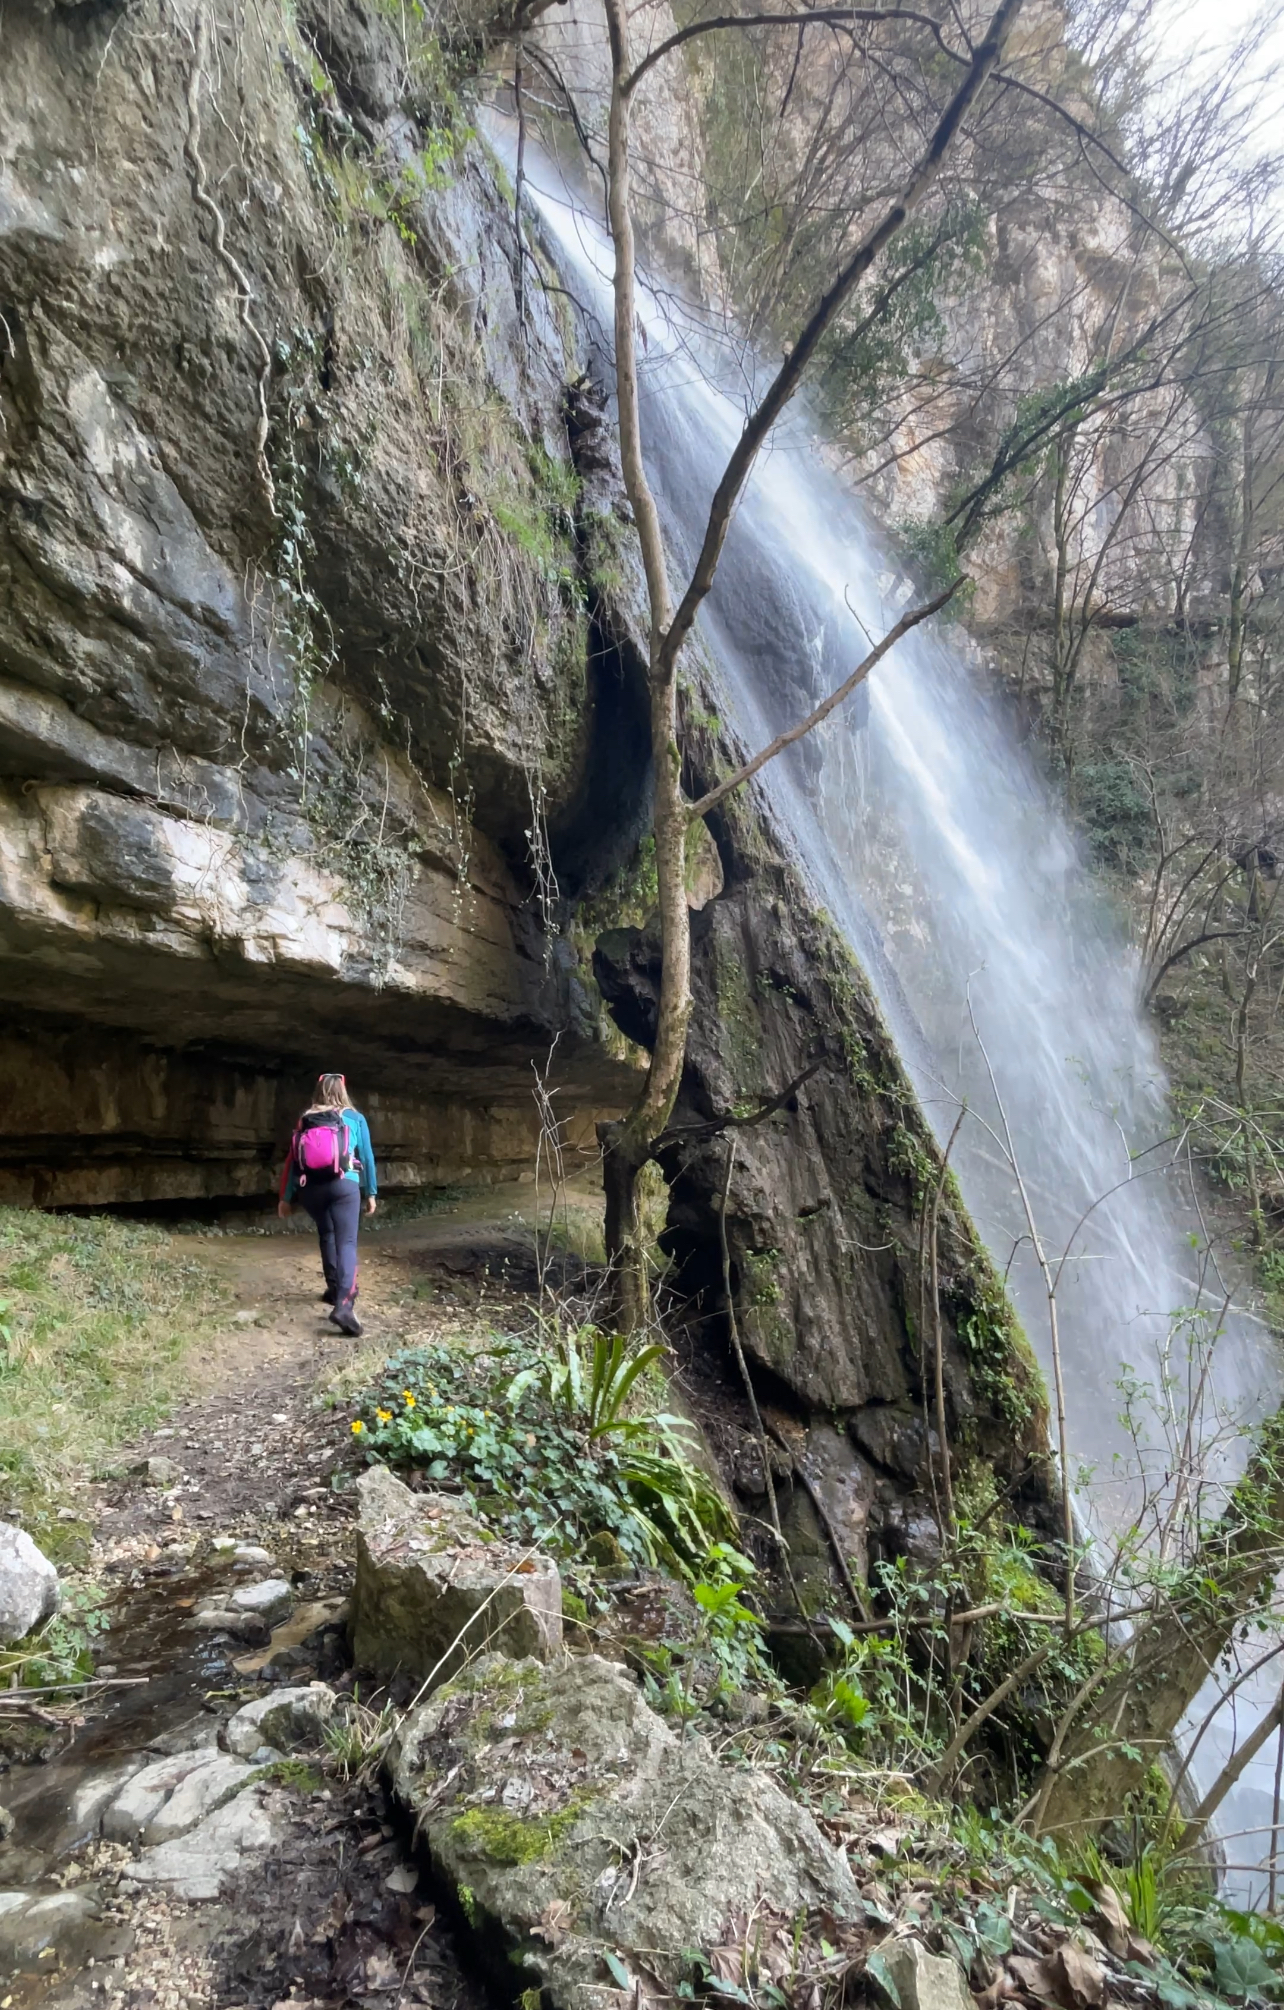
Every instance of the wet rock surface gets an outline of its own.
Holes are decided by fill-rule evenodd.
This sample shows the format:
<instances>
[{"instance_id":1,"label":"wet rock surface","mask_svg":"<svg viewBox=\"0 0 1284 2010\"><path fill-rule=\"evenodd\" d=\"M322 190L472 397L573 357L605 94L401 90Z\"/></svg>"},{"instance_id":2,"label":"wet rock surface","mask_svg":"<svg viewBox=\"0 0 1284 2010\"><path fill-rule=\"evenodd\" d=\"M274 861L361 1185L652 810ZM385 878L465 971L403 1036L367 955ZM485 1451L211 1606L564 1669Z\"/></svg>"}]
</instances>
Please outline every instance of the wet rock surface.
<instances>
[{"instance_id":1,"label":"wet rock surface","mask_svg":"<svg viewBox=\"0 0 1284 2010\"><path fill-rule=\"evenodd\" d=\"M560 2010L587 2010L612 1988L636 1990L640 2000L676 1992L686 1949L719 1944L731 1915L763 1906L790 1917L818 1906L852 1922L863 1918L862 1902L844 1858L825 1840L812 1818L765 1773L721 1765L703 1737L676 1733L649 1708L630 1672L593 1654L550 1665L488 1657L411 1714L401 1727L394 1759L394 1783L438 1867L457 1888L466 1887L492 1952L503 1949Z\"/></svg>"},{"instance_id":2,"label":"wet rock surface","mask_svg":"<svg viewBox=\"0 0 1284 2010\"><path fill-rule=\"evenodd\" d=\"M263 35L246 39L234 8L211 5L206 70L194 76L191 36L148 0L145 60L106 13L23 1L7 19L0 129L25 136L4 152L0 263L8 359L0 388L0 818L6 862L0 885L0 1067L15 1146L0 1158L0 1198L73 1204L264 1192L300 1086L290 1061L342 1020L347 1068L382 1094L403 1174L456 1179L472 1162L517 1169L535 1136L528 1067L553 1036L579 1099L621 1101L629 1078L603 1052L568 938L547 933L525 875L534 772L555 842L580 828L604 730L582 614L547 593L538 564L487 509L501 490L543 524L544 500L528 466L567 463L563 384L572 362L559 314L528 287L520 330L510 206L480 145L465 146L401 232L379 208L382 180L418 187L417 105L394 21L352 5L272 9ZM495 420L481 466L465 469L430 416L420 349L387 308L397 299L424 315ZM201 106L201 153L270 349L268 479L255 455L258 374L184 154L190 103ZM336 258L336 214L313 172L323 112L355 147L349 248ZM629 808L644 797L643 763L632 761Z\"/></svg>"}]
</instances>

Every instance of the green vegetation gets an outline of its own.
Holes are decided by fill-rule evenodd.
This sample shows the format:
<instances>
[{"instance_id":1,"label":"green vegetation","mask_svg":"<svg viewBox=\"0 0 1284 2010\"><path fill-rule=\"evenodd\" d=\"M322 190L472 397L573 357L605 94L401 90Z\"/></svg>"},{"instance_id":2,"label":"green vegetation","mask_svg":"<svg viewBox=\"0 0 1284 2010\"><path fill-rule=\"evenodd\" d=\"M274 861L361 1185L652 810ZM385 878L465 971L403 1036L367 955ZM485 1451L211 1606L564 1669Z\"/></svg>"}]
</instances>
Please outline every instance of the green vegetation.
<instances>
[{"instance_id":1,"label":"green vegetation","mask_svg":"<svg viewBox=\"0 0 1284 2010\"><path fill-rule=\"evenodd\" d=\"M490 1335L480 1352L441 1344L396 1355L362 1401L353 1428L373 1457L420 1470L429 1481L462 1481L473 1507L511 1540L536 1543L554 1555L573 1558L602 1530L613 1536L634 1564L654 1566L661 1559L682 1576L697 1578L711 1546L733 1532L731 1512L690 1455L687 1425L664 1412L631 1413L625 1408L653 1354L625 1358L617 1344L589 1328L547 1344L541 1336Z\"/></svg>"},{"instance_id":2,"label":"green vegetation","mask_svg":"<svg viewBox=\"0 0 1284 2010\"><path fill-rule=\"evenodd\" d=\"M566 1808L540 1817L522 1818L501 1808L473 1808L457 1818L451 1825L451 1837L465 1850L499 1864L513 1866L539 1861L548 1856L579 1818L585 1803L585 1796L574 1797Z\"/></svg>"},{"instance_id":3,"label":"green vegetation","mask_svg":"<svg viewBox=\"0 0 1284 2010\"><path fill-rule=\"evenodd\" d=\"M209 1273L158 1230L104 1217L87 1219L3 1208L0 1218L0 1485L54 1555L67 1548L65 1529L52 1515L87 1474L109 1462L117 1445L153 1425L188 1384L185 1363L192 1342L220 1303L221 1293Z\"/></svg>"},{"instance_id":4,"label":"green vegetation","mask_svg":"<svg viewBox=\"0 0 1284 2010\"><path fill-rule=\"evenodd\" d=\"M69 1577L62 1578L60 1610L24 1640L0 1647L0 1688L77 1685L91 1677L94 1671L93 1640L107 1624L102 1595L95 1585ZM44 1527L40 1533L47 1549L60 1547ZM59 1533L66 1535L66 1523L53 1525ZM83 1540L84 1529L76 1531Z\"/></svg>"}]
</instances>

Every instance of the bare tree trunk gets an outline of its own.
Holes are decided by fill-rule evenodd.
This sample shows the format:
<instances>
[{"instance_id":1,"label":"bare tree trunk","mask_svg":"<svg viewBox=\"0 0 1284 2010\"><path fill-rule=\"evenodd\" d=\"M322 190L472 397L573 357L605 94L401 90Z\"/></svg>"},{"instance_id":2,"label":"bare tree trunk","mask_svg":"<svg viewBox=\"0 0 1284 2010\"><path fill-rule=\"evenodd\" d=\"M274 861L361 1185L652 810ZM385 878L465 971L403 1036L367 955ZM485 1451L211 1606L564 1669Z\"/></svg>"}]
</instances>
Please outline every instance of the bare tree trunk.
<instances>
[{"instance_id":1,"label":"bare tree trunk","mask_svg":"<svg viewBox=\"0 0 1284 2010\"><path fill-rule=\"evenodd\" d=\"M758 405L749 415L715 492L699 555L676 612L673 604L659 515L644 465L638 395L636 259L630 192L629 130L631 94L653 58L632 69L627 0L605 0L612 68L608 150L608 215L614 250L614 338L622 476L635 520L646 578L650 620L648 672L661 968L655 1039L643 1092L624 1120L599 1127L605 1162L607 1252L616 1274L620 1319L629 1328L644 1320L650 1294L635 1201L637 1177L671 1115L680 1086L691 1007L690 930L685 871L686 838L693 812L682 791L677 709L678 656L713 581L731 519L761 447L792 396L825 333L893 237L903 228L936 178L967 112L998 62L1024 0L1000 0L984 39L975 47L930 139L898 193L852 252L804 324ZM931 611L925 608L906 618L799 731L809 731L907 627ZM749 773L791 739L787 734L746 767Z\"/></svg>"},{"instance_id":2,"label":"bare tree trunk","mask_svg":"<svg viewBox=\"0 0 1284 2010\"><path fill-rule=\"evenodd\" d=\"M639 537L650 608L649 672L651 745L655 772L654 830L662 961L655 1042L642 1095L622 1122L601 1127L607 1200L606 1246L616 1271L620 1316L628 1331L645 1322L650 1289L637 1215L636 1183L654 1141L669 1120L680 1083L691 1006L689 917L685 881L686 806L681 792L681 755L678 747L675 655L666 642L672 619L671 594L659 515L644 467L638 400L635 246L630 201L629 131L630 101L626 86L631 66L626 0L606 0L613 78L608 147L608 210L615 255L614 293L616 377L622 472Z\"/></svg>"}]
</instances>

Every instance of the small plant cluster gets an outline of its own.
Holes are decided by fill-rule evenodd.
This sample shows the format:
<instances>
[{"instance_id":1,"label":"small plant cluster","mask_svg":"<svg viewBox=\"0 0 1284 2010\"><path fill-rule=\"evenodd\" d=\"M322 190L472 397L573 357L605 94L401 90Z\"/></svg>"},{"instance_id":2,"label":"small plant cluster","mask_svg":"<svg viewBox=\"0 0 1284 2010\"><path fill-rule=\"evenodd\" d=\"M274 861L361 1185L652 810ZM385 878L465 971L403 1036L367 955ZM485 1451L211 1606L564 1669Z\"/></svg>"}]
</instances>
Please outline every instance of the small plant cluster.
<instances>
[{"instance_id":1,"label":"small plant cluster","mask_svg":"<svg viewBox=\"0 0 1284 2010\"><path fill-rule=\"evenodd\" d=\"M29 1636L0 1649L0 1689L29 1688L72 1689L92 1678L94 1671L93 1640L108 1625L102 1592L91 1583L66 1578L62 1579L60 1609Z\"/></svg>"},{"instance_id":2,"label":"small plant cluster","mask_svg":"<svg viewBox=\"0 0 1284 2010\"><path fill-rule=\"evenodd\" d=\"M596 1534L607 1533L635 1566L664 1565L691 1581L699 1579L710 1547L734 1534L731 1512L691 1458L683 1420L633 1404L639 1385L660 1350L629 1351L619 1338L590 1328L566 1332L551 1346L544 1335L493 1335L482 1353L441 1344L402 1352L389 1362L379 1385L364 1398L352 1429L373 1458L416 1470L430 1483L461 1488L472 1508L513 1541L537 1543L554 1555L575 1557Z\"/></svg>"}]
</instances>

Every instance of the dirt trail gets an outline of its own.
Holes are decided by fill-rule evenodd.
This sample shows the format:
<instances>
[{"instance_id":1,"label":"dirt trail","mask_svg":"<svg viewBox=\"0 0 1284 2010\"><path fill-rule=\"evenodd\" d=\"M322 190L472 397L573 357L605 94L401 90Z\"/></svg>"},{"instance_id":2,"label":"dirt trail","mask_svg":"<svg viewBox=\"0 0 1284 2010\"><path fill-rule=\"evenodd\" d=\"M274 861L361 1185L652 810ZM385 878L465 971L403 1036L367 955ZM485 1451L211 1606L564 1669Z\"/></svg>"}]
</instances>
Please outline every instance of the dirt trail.
<instances>
[{"instance_id":1,"label":"dirt trail","mask_svg":"<svg viewBox=\"0 0 1284 2010\"><path fill-rule=\"evenodd\" d=\"M340 1335L325 1316L315 1239L295 1226L182 1235L183 1250L208 1263L228 1289L228 1305L191 1361L191 1397L120 1460L127 1476L95 1484L85 1509L94 1526L94 1569L109 1597L110 1629L99 1642L98 1671L108 1685L83 1701L43 1700L27 1727L26 1760L0 1776L0 1797L15 1819L0 1847L0 1947L7 1893L88 1893L87 1914L0 1984L0 2009L216 2010L290 2003L389 2010L415 2004L474 2010L479 2002L412 1871L378 1785L314 1772L260 1790L278 1839L266 1855L249 1856L215 1900L198 1901L128 1884L136 1850L101 1839L75 1811L110 1770L216 1740L221 1722L242 1704L282 1683L348 1686L342 1610L352 1573L351 1479L358 1465L346 1399L396 1347L519 1312L535 1284L530 1235L519 1214L530 1188L503 1190L362 1234L359 1310L366 1332L357 1342ZM198 1630L194 1619L226 1565L214 1563L213 1540L234 1537L269 1556L271 1576L289 1577L295 1610L266 1643Z\"/></svg>"}]
</instances>

